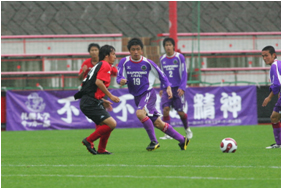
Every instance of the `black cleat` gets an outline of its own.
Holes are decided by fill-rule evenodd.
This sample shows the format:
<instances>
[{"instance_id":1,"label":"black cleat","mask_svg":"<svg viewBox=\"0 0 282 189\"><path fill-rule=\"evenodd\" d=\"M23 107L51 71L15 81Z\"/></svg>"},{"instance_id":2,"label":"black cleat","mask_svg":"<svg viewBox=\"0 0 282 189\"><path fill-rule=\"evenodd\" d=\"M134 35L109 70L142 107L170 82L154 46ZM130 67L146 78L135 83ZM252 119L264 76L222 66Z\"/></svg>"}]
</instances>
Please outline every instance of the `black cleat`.
<instances>
[{"instance_id":1,"label":"black cleat","mask_svg":"<svg viewBox=\"0 0 282 189\"><path fill-rule=\"evenodd\" d=\"M178 144L181 149L182 150L186 150L187 147L190 141L187 137L184 137L185 141L184 139L184 143L180 143Z\"/></svg>"},{"instance_id":2,"label":"black cleat","mask_svg":"<svg viewBox=\"0 0 282 189\"><path fill-rule=\"evenodd\" d=\"M114 153L107 151L103 152L97 152L97 154L106 155L110 155Z\"/></svg>"},{"instance_id":3,"label":"black cleat","mask_svg":"<svg viewBox=\"0 0 282 189\"><path fill-rule=\"evenodd\" d=\"M85 137L82 141L82 144L86 146L87 150L92 154L95 155L97 154L97 152L93 146L92 147L91 143L89 143L86 139Z\"/></svg>"},{"instance_id":4,"label":"black cleat","mask_svg":"<svg viewBox=\"0 0 282 189\"><path fill-rule=\"evenodd\" d=\"M152 151L158 149L160 146L161 145L157 142L152 141L148 146L146 149L148 150L146 151Z\"/></svg>"}]
</instances>

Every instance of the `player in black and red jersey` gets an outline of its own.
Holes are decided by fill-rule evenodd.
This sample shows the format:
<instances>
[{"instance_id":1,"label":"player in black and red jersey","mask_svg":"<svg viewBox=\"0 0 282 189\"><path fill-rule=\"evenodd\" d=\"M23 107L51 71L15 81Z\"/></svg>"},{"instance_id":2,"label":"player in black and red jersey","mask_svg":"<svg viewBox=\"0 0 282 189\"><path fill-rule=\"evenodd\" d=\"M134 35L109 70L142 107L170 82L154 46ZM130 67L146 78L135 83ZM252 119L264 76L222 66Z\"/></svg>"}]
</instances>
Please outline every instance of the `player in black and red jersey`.
<instances>
[{"instance_id":1,"label":"player in black and red jersey","mask_svg":"<svg viewBox=\"0 0 282 189\"><path fill-rule=\"evenodd\" d=\"M106 95L114 102L118 102L121 100L116 96L112 95L107 88L109 87L111 79L111 66L114 62L116 58L115 52L115 48L108 45L104 45L99 52L99 62L89 71L87 77L83 81L82 87L80 91L74 95L75 99L81 98L80 105L81 111L97 125L100 125L91 135L84 139L83 139L82 143L86 146L88 151L94 155L98 152L95 150L93 142L99 138L104 135L109 135L116 126L116 122L110 115L106 110L106 108L111 108L111 102L102 98ZM110 152L107 151L99 153L106 154L111 154Z\"/></svg>"}]
</instances>

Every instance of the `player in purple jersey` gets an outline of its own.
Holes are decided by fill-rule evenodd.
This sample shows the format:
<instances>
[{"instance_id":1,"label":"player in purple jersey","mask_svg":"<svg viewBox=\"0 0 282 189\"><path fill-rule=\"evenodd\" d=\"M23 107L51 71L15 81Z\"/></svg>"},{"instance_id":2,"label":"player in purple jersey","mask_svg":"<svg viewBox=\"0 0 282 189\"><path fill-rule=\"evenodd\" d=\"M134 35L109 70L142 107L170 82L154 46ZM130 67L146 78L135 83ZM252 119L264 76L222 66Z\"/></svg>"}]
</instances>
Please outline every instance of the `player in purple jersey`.
<instances>
[{"instance_id":1,"label":"player in purple jersey","mask_svg":"<svg viewBox=\"0 0 282 189\"><path fill-rule=\"evenodd\" d=\"M274 136L276 143L273 144L265 148L269 149L276 148L281 148L281 98L280 94L281 90L281 61L276 59L277 58L275 50L272 46L266 46L262 51L262 56L264 61L267 65L271 65L270 72L270 81L271 79L270 94L265 99L263 102L262 106L265 107L271 100L273 96L278 94L278 100L273 109L273 111L270 117L273 129Z\"/></svg>"},{"instance_id":2,"label":"player in purple jersey","mask_svg":"<svg viewBox=\"0 0 282 189\"><path fill-rule=\"evenodd\" d=\"M146 58L141 55L143 50L143 44L141 40L137 38L132 38L128 43L127 47L131 55L124 58L119 62L118 69L117 83L121 85L121 86L126 84L128 85L129 93L133 95L137 109L136 114L138 118L142 123L151 141L151 142L146 149L149 151L152 151L160 147L160 145L155 136L154 126L156 127L173 138L179 141L179 145L182 150L186 150L189 140L187 137L184 137L180 134L169 124L162 121L159 116L160 116L159 112L155 109L156 95L155 90L152 88L156 78L159 78L162 84L162 86L166 91L169 97L172 98L172 94L170 84L166 76L153 61Z\"/></svg>"},{"instance_id":3,"label":"player in purple jersey","mask_svg":"<svg viewBox=\"0 0 282 189\"><path fill-rule=\"evenodd\" d=\"M161 88L159 94L162 98L161 101L163 112L163 121L170 124L170 115L169 117L170 106L176 110L180 117L184 127L186 134L187 138L190 139L194 136L191 130L188 126L187 115L184 111L185 101L186 103L185 96L186 87L187 79L187 73L186 68L185 59L183 55L175 51L175 43L174 39L170 38L165 38L163 41L163 46L165 50L166 54L162 55L160 59L160 65L161 69L166 75L171 85L172 90L173 94L173 98L169 100L167 93ZM171 137L167 135L164 136L159 139L171 139Z\"/></svg>"}]
</instances>

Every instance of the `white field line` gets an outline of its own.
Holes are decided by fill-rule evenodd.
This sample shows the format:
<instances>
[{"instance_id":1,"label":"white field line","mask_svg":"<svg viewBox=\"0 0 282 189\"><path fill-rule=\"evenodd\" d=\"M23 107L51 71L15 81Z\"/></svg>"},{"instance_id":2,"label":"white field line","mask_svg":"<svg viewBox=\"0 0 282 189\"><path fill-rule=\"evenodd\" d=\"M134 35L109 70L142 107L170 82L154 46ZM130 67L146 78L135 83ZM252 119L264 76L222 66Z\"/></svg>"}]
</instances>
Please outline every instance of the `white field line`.
<instances>
[{"instance_id":1,"label":"white field line","mask_svg":"<svg viewBox=\"0 0 282 189\"><path fill-rule=\"evenodd\" d=\"M23 174L9 174L7 175L3 174L5 175L1 175L1 177L71 177L90 178L127 178L146 179L189 179L193 179L204 180L202 179L211 180L281 180L281 178L231 178L213 177L198 177L194 176L190 177L186 176L143 176L123 175L62 175L54 174L56 175L40 174L31 175Z\"/></svg>"},{"instance_id":2,"label":"white field line","mask_svg":"<svg viewBox=\"0 0 282 189\"><path fill-rule=\"evenodd\" d=\"M0 166L5 167L5 166L10 167L92 167L90 166L95 167L148 167L167 168L179 168L183 167L183 168L187 167L201 168L260 168L281 169L281 166L241 166L225 165L221 166L209 165L137 165L119 164L108 164L90 165L76 165L72 164L68 165L50 165L46 164L36 165L14 165L10 164L4 165L3 164Z\"/></svg>"}]
</instances>

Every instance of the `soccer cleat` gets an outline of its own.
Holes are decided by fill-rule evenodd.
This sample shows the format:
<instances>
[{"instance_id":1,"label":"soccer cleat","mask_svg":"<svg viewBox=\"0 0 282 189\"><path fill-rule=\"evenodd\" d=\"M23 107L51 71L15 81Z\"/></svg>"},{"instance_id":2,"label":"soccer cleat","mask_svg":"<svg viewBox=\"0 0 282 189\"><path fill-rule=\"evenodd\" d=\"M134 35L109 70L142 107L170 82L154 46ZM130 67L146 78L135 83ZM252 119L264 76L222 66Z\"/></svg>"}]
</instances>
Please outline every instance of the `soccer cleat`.
<instances>
[{"instance_id":1,"label":"soccer cleat","mask_svg":"<svg viewBox=\"0 0 282 189\"><path fill-rule=\"evenodd\" d=\"M184 143L179 143L179 148L180 146L181 150L186 150L188 143L189 145L190 140L186 137L184 137L185 141L184 139Z\"/></svg>"},{"instance_id":2,"label":"soccer cleat","mask_svg":"<svg viewBox=\"0 0 282 189\"><path fill-rule=\"evenodd\" d=\"M87 149L91 154L96 155L97 153L97 152L93 146L93 143L91 146L91 142L90 144L86 139L85 137L82 141L83 145L85 145Z\"/></svg>"},{"instance_id":3,"label":"soccer cleat","mask_svg":"<svg viewBox=\"0 0 282 189\"><path fill-rule=\"evenodd\" d=\"M148 146L146 149L148 150L146 151L152 151L159 148L160 146L158 142L154 142L152 141Z\"/></svg>"},{"instance_id":4,"label":"soccer cleat","mask_svg":"<svg viewBox=\"0 0 282 189\"><path fill-rule=\"evenodd\" d=\"M190 128L188 128L184 131L186 132L186 137L190 140L193 136L193 134Z\"/></svg>"},{"instance_id":5,"label":"soccer cleat","mask_svg":"<svg viewBox=\"0 0 282 189\"><path fill-rule=\"evenodd\" d=\"M114 153L107 151L103 152L97 152L97 154L106 155L110 155Z\"/></svg>"},{"instance_id":6,"label":"soccer cleat","mask_svg":"<svg viewBox=\"0 0 282 189\"><path fill-rule=\"evenodd\" d=\"M277 145L276 143L273 144L265 148L268 149L278 148L281 148L281 145Z\"/></svg>"},{"instance_id":7,"label":"soccer cleat","mask_svg":"<svg viewBox=\"0 0 282 189\"><path fill-rule=\"evenodd\" d=\"M170 139L174 139L168 135L165 134L164 136L159 138L160 139L165 140Z\"/></svg>"}]
</instances>

